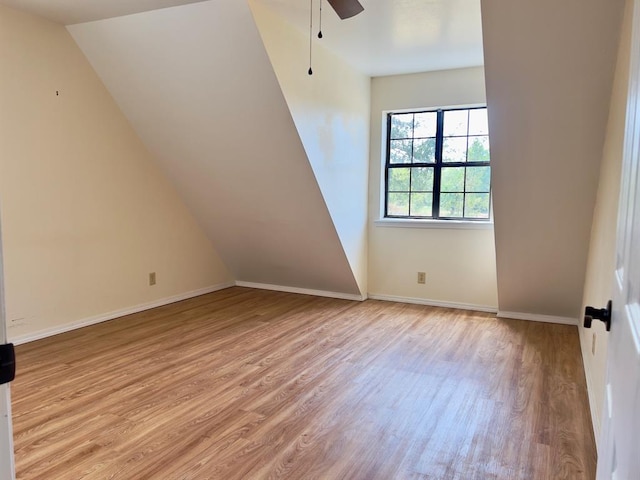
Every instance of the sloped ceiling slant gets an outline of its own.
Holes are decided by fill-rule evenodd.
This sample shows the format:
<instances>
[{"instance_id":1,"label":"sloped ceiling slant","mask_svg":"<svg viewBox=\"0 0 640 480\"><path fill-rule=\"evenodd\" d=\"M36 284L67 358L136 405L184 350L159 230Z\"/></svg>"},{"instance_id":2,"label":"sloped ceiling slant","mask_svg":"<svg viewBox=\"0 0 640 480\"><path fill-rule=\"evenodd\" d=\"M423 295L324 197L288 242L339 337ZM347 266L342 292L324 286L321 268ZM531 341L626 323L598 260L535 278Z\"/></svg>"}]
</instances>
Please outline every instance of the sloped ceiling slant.
<instances>
[{"instance_id":1,"label":"sloped ceiling slant","mask_svg":"<svg viewBox=\"0 0 640 480\"><path fill-rule=\"evenodd\" d=\"M595 204L624 0L568 0L564 1L540 0L533 2L505 0L482 0L482 9L486 81L491 137L499 309L504 312L530 313L578 319L581 306L593 210Z\"/></svg>"},{"instance_id":2,"label":"sloped ceiling slant","mask_svg":"<svg viewBox=\"0 0 640 480\"><path fill-rule=\"evenodd\" d=\"M238 280L353 294L360 293L320 191L246 2L234 0L213 0L205 2L70 26L69 30L141 138L157 158L211 239L227 265Z\"/></svg>"}]
</instances>

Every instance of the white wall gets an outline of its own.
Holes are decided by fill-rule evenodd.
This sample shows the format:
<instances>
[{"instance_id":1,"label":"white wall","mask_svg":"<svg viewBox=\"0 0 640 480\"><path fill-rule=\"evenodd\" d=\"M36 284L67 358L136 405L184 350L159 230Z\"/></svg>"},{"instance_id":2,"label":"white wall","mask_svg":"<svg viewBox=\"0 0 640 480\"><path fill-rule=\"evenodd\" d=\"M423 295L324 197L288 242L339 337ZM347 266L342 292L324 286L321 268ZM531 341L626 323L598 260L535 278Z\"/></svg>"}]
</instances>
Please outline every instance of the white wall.
<instances>
[{"instance_id":1,"label":"white wall","mask_svg":"<svg viewBox=\"0 0 640 480\"><path fill-rule=\"evenodd\" d=\"M381 177L383 160L383 112L388 110L430 108L448 106L484 104L485 100L484 81L484 70L480 67L418 74L372 78L371 103L371 123L369 205L369 291L372 295L415 299L419 300L489 308L497 308L495 257L493 229L416 229L381 226L374 224L380 216ZM417 284L417 271L426 271L426 285Z\"/></svg>"},{"instance_id":2,"label":"white wall","mask_svg":"<svg viewBox=\"0 0 640 480\"><path fill-rule=\"evenodd\" d=\"M204 2L71 26L69 30L145 144L156 157L236 278L243 281L359 295L359 289L262 42L247 2L236 0L213 0Z\"/></svg>"},{"instance_id":3,"label":"white wall","mask_svg":"<svg viewBox=\"0 0 640 480\"><path fill-rule=\"evenodd\" d=\"M615 266L617 216L620 187L621 167L622 163L629 75L632 14L633 1L627 1L619 48L604 149L600 170L597 198L593 221L583 301L583 308L588 305L601 309L611 299ZM605 381L608 335L602 322L594 321L591 329L586 329L580 324L580 337L586 377L588 385L594 428L598 441L605 395ZM595 336L595 353L591 349Z\"/></svg>"},{"instance_id":4,"label":"white wall","mask_svg":"<svg viewBox=\"0 0 640 480\"><path fill-rule=\"evenodd\" d=\"M308 64L309 38L273 12L261 2L250 0L250 6L288 106L348 259L363 294L367 293L367 207L369 150L370 78L358 72L323 47L321 42L314 38L313 66L314 74L310 77L307 72Z\"/></svg>"},{"instance_id":5,"label":"white wall","mask_svg":"<svg viewBox=\"0 0 640 480\"><path fill-rule=\"evenodd\" d=\"M493 167L492 172L498 288L501 311L556 316L575 322L580 314L591 226L609 107L619 32L624 0L538 0L534 1L482 0L485 69Z\"/></svg>"},{"instance_id":6,"label":"white wall","mask_svg":"<svg viewBox=\"0 0 640 480\"><path fill-rule=\"evenodd\" d=\"M210 243L122 114L65 28L37 17L0 6L0 189L9 336L12 341L94 317L229 282L232 278ZM148 286L148 273L157 272L157 286Z\"/></svg>"}]
</instances>

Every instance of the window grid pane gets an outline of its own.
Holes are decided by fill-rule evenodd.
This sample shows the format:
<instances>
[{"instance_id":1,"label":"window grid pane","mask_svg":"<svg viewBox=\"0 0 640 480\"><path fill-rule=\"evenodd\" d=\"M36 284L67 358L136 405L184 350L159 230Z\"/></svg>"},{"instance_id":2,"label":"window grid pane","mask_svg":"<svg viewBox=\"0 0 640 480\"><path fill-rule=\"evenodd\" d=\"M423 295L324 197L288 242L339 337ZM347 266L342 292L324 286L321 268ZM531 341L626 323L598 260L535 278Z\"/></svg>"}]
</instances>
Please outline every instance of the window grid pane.
<instances>
[{"instance_id":1,"label":"window grid pane","mask_svg":"<svg viewBox=\"0 0 640 480\"><path fill-rule=\"evenodd\" d=\"M432 217L432 207L433 195L431 191L427 193L412 193L411 196L410 211L410 215L414 217Z\"/></svg>"},{"instance_id":2,"label":"window grid pane","mask_svg":"<svg viewBox=\"0 0 640 480\"><path fill-rule=\"evenodd\" d=\"M411 192L433 192L434 174L434 168L426 167L414 167L410 170L412 170L411 181Z\"/></svg>"},{"instance_id":3,"label":"window grid pane","mask_svg":"<svg viewBox=\"0 0 640 480\"><path fill-rule=\"evenodd\" d=\"M388 215L395 216L409 216L409 193L400 193L390 192L388 196L388 202L387 207Z\"/></svg>"},{"instance_id":4,"label":"window grid pane","mask_svg":"<svg viewBox=\"0 0 640 480\"><path fill-rule=\"evenodd\" d=\"M414 116L413 112L408 114L394 114L392 117L390 137L392 139L408 139L413 138L413 120Z\"/></svg>"}]
</instances>

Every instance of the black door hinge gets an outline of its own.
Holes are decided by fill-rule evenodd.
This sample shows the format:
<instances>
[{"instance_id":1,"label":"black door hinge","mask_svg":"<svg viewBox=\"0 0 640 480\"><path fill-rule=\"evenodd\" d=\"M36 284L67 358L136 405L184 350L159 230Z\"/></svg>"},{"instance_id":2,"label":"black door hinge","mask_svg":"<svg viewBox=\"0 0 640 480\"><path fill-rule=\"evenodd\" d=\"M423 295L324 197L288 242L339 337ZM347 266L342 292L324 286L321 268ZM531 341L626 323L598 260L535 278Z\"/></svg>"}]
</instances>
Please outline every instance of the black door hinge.
<instances>
[{"instance_id":1,"label":"black door hinge","mask_svg":"<svg viewBox=\"0 0 640 480\"><path fill-rule=\"evenodd\" d=\"M16 364L15 359L15 349L12 343L0 345L0 385L13 381L15 377Z\"/></svg>"}]
</instances>

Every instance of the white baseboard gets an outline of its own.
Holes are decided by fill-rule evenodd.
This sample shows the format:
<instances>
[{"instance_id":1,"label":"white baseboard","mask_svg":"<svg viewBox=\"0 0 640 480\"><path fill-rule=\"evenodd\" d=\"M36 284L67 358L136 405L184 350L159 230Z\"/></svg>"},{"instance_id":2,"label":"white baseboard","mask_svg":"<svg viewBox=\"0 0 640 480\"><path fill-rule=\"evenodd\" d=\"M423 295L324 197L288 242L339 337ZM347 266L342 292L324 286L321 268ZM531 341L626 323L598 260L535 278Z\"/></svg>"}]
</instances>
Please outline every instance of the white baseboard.
<instances>
[{"instance_id":1,"label":"white baseboard","mask_svg":"<svg viewBox=\"0 0 640 480\"><path fill-rule=\"evenodd\" d=\"M144 311L213 292L234 286L235 282L230 282L211 286L142 304L98 315L62 325L15 337L11 341L16 345L27 343L92 325L115 319L124 316Z\"/></svg>"},{"instance_id":2,"label":"white baseboard","mask_svg":"<svg viewBox=\"0 0 640 480\"><path fill-rule=\"evenodd\" d=\"M355 294L348 294L344 293L310 289L258 283L242 281L236 281L235 286L259 289L276 291L324 297L358 301L362 301L366 300L366 296Z\"/></svg>"},{"instance_id":3,"label":"white baseboard","mask_svg":"<svg viewBox=\"0 0 640 480\"><path fill-rule=\"evenodd\" d=\"M454 302L446 302L427 299L408 297L404 297L371 293L367 294L370 299L395 302L402 303L406 303L457 309L477 311L493 313L497 313L497 308L489 306Z\"/></svg>"},{"instance_id":4,"label":"white baseboard","mask_svg":"<svg viewBox=\"0 0 640 480\"><path fill-rule=\"evenodd\" d=\"M497 314L497 318L502 318L533 321L539 322L578 326L578 320L574 318L566 317L553 316L537 314L503 311L499 310Z\"/></svg>"},{"instance_id":5,"label":"white baseboard","mask_svg":"<svg viewBox=\"0 0 640 480\"><path fill-rule=\"evenodd\" d=\"M584 368L586 381L587 385L587 391L589 403L591 417L595 440L596 446L596 452L599 448L600 432L600 420L596 414L596 400L594 396L594 390L593 383L591 375L591 371L587 367L587 363L583 361ZM585 353L583 350L583 359Z\"/></svg>"},{"instance_id":6,"label":"white baseboard","mask_svg":"<svg viewBox=\"0 0 640 480\"><path fill-rule=\"evenodd\" d=\"M591 353L589 345L587 344L581 330L579 336L583 367L586 381L590 412L596 445L596 450L598 450L601 430L601 422L597 415L597 404L593 382L591 362L586 359L591 358Z\"/></svg>"}]
</instances>

